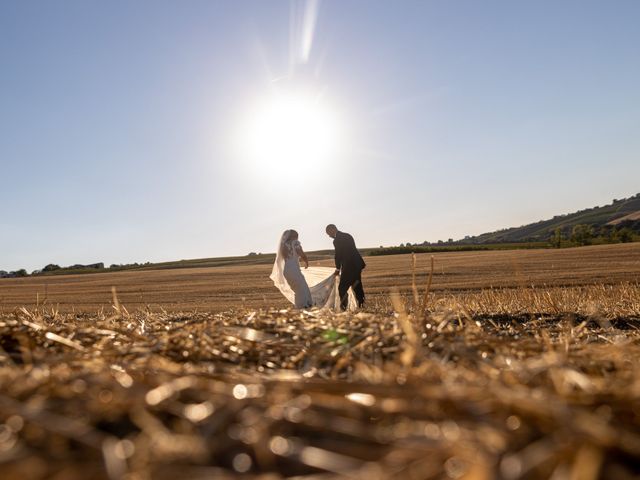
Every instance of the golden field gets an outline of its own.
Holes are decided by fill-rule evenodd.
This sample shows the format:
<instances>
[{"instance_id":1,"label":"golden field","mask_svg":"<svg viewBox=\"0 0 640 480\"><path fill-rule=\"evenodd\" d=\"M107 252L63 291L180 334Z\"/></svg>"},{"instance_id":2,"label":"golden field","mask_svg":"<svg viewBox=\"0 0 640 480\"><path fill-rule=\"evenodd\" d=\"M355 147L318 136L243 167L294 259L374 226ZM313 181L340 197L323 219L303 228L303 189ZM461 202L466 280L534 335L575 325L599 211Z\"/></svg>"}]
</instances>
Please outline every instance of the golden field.
<instances>
[{"instance_id":1,"label":"golden field","mask_svg":"<svg viewBox=\"0 0 640 480\"><path fill-rule=\"evenodd\" d=\"M116 288L119 300L129 310L148 307L152 310L187 311L196 309L214 311L241 308L265 308L277 306L285 307L286 303L269 279L271 265L248 265L244 266L133 271L95 274L52 276L0 280L0 311L9 311L20 306L33 307L44 304L64 311L94 312L101 308L110 308L112 301L112 287ZM610 285L625 282L637 282L640 278L640 243L633 243L553 250L526 250L435 253L432 289L438 293L476 292L492 288L577 286L596 284ZM377 257L366 257L367 266L363 275L363 282L371 304L386 300L392 287L409 292L412 280L412 259L410 254ZM417 284L425 285L430 267L430 254L418 254L417 259ZM311 264L332 266L331 258Z\"/></svg>"},{"instance_id":2,"label":"golden field","mask_svg":"<svg viewBox=\"0 0 640 480\"><path fill-rule=\"evenodd\" d=\"M366 310L353 313L289 310L269 282L270 265L165 270L1 280L0 288L0 479L93 479L122 480L238 478L261 479L410 479L515 480L636 479L640 473L640 375L636 366L640 360L640 244L557 250L435 253L431 278L430 255L408 256L369 257L364 282L370 297ZM119 303L112 298L111 287L116 286Z\"/></svg>"}]
</instances>

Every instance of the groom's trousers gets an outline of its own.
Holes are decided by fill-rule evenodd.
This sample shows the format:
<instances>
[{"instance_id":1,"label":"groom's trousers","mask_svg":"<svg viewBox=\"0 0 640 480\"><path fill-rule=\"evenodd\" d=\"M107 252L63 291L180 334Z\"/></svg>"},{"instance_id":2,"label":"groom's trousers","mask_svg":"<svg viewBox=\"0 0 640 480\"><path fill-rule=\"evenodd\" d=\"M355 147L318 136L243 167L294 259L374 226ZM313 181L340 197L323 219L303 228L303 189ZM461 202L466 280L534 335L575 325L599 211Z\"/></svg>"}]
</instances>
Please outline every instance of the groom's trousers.
<instances>
[{"instance_id":1,"label":"groom's trousers","mask_svg":"<svg viewBox=\"0 0 640 480\"><path fill-rule=\"evenodd\" d=\"M341 310L347 310L348 304L348 292L349 288L353 288L358 307L362 307L365 300L365 296L362 284L361 275L361 270L359 269L351 271L351 270L344 271L343 269L338 286L338 290L340 298Z\"/></svg>"}]
</instances>

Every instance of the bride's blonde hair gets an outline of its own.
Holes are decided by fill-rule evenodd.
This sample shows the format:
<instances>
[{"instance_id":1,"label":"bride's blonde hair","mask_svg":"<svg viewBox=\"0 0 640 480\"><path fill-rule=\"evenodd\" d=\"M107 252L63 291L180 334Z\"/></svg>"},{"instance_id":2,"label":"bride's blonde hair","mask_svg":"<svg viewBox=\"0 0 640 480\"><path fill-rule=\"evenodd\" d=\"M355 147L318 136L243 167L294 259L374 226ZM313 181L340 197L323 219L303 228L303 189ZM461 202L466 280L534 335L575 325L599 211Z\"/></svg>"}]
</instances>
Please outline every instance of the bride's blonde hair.
<instances>
[{"instance_id":1,"label":"bride's blonde hair","mask_svg":"<svg viewBox=\"0 0 640 480\"><path fill-rule=\"evenodd\" d=\"M286 230L283 234L282 238L282 242L280 246L281 250L281 254L287 259L289 255L289 247L287 247L287 243L298 238L298 232L292 229Z\"/></svg>"}]
</instances>

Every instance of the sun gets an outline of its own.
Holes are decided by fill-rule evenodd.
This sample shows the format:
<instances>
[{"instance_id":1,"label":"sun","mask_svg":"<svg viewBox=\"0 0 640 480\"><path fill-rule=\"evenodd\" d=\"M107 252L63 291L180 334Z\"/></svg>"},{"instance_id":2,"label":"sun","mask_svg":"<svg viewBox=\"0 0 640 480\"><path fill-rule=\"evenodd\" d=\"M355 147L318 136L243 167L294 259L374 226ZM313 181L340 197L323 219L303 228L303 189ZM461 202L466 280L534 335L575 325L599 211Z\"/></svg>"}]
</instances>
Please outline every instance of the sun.
<instances>
[{"instance_id":1,"label":"sun","mask_svg":"<svg viewBox=\"0 0 640 480\"><path fill-rule=\"evenodd\" d=\"M249 160L252 167L260 167L281 175L293 176L315 169L321 170L328 162L332 162L338 153L340 128L338 115L321 96L298 92L274 93L259 102L248 116L238 139L245 157Z\"/></svg>"}]
</instances>

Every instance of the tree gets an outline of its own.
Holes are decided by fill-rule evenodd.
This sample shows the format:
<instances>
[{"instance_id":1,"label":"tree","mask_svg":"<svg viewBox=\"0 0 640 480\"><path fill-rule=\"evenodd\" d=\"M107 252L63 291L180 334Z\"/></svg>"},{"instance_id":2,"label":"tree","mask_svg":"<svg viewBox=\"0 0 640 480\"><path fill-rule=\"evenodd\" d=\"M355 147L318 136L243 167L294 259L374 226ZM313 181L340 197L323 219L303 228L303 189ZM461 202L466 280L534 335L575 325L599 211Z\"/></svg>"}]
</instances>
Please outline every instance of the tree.
<instances>
[{"instance_id":1,"label":"tree","mask_svg":"<svg viewBox=\"0 0 640 480\"><path fill-rule=\"evenodd\" d=\"M24 269L20 269L10 273L14 274L17 277L24 277L28 276L28 274L26 270Z\"/></svg>"},{"instance_id":2,"label":"tree","mask_svg":"<svg viewBox=\"0 0 640 480\"><path fill-rule=\"evenodd\" d=\"M557 227L554 232L553 237L552 235L551 242L552 246L556 248L560 248L562 244L563 239L563 235L561 227Z\"/></svg>"},{"instance_id":3,"label":"tree","mask_svg":"<svg viewBox=\"0 0 640 480\"><path fill-rule=\"evenodd\" d=\"M630 228L626 227L615 231L613 235L613 238L617 241L622 243L626 243L634 241L633 240L633 232Z\"/></svg>"},{"instance_id":4,"label":"tree","mask_svg":"<svg viewBox=\"0 0 640 480\"><path fill-rule=\"evenodd\" d=\"M571 240L577 244L581 246L590 245L593 237L593 227L590 225L582 224L578 224L573 227Z\"/></svg>"},{"instance_id":5,"label":"tree","mask_svg":"<svg viewBox=\"0 0 640 480\"><path fill-rule=\"evenodd\" d=\"M44 272L49 272L53 271L58 270L61 268L59 265L53 264L48 264L41 270Z\"/></svg>"}]
</instances>

